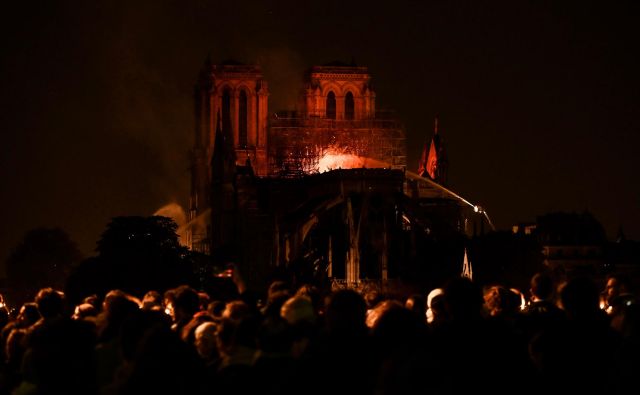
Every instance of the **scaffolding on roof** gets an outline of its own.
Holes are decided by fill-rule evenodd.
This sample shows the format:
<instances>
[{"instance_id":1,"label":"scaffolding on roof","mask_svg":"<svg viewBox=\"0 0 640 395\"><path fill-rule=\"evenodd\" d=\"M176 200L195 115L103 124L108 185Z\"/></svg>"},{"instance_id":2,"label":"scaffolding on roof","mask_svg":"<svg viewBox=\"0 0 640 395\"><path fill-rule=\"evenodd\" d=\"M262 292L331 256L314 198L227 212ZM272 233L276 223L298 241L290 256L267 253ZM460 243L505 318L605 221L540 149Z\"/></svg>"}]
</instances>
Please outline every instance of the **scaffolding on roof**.
<instances>
[{"instance_id":1,"label":"scaffolding on roof","mask_svg":"<svg viewBox=\"0 0 640 395\"><path fill-rule=\"evenodd\" d=\"M269 174L273 176L296 177L306 174L317 173L320 160L328 153L337 153L359 157L370 158L390 164L391 168L400 169L406 167L406 139L404 129L401 123L393 119L337 120L318 118L289 118L275 117L270 120L269 137Z\"/></svg>"}]
</instances>

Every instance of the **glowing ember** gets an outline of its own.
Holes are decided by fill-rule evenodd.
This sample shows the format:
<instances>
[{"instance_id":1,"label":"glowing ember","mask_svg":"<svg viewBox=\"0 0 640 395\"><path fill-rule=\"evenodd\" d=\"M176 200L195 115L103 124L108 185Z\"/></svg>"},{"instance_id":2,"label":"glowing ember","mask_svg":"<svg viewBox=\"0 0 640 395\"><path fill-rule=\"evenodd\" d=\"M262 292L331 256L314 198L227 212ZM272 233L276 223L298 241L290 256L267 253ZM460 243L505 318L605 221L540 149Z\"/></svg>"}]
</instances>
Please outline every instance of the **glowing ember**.
<instances>
[{"instance_id":1,"label":"glowing ember","mask_svg":"<svg viewBox=\"0 0 640 395\"><path fill-rule=\"evenodd\" d=\"M369 158L341 152L332 149L327 151L323 157L318 161L318 172L322 173L333 170L340 169L367 168L385 168L389 166L381 161Z\"/></svg>"}]
</instances>

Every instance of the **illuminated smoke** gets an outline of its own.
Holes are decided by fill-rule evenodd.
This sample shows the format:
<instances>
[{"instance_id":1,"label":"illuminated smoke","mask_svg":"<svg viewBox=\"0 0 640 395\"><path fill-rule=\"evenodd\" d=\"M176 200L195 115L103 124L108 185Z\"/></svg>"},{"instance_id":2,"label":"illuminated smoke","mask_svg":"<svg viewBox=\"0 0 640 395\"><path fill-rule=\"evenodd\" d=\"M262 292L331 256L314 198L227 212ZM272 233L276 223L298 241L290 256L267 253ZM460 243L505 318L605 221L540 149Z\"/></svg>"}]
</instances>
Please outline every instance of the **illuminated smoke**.
<instances>
[{"instance_id":1,"label":"illuminated smoke","mask_svg":"<svg viewBox=\"0 0 640 395\"><path fill-rule=\"evenodd\" d=\"M178 235L180 244L187 247L191 248L190 242L191 243L206 236L207 225L210 214L210 209L206 209L198 216L188 221L184 210L178 203L170 203L157 210L153 215L169 217L173 219L178 226L176 233ZM187 239L188 234L190 230L192 240Z\"/></svg>"},{"instance_id":2,"label":"illuminated smoke","mask_svg":"<svg viewBox=\"0 0 640 395\"><path fill-rule=\"evenodd\" d=\"M178 235L181 236L181 244L190 248L191 250L192 246L188 244L196 242L207 236L207 225L209 221L211 211L210 207L201 213L196 217L179 227L177 231ZM192 232L191 233L192 240L187 240L186 236L188 231Z\"/></svg>"},{"instance_id":3,"label":"illuminated smoke","mask_svg":"<svg viewBox=\"0 0 640 395\"><path fill-rule=\"evenodd\" d=\"M175 203L169 203L156 211L153 215L156 216L162 216L172 218L176 223L179 227L185 224L187 218L184 210L179 204Z\"/></svg>"},{"instance_id":4,"label":"illuminated smoke","mask_svg":"<svg viewBox=\"0 0 640 395\"><path fill-rule=\"evenodd\" d=\"M175 221L178 226L178 228L176 232L179 238L180 245L186 245L186 240L187 218L186 214L184 210L179 204L175 203L169 203L156 211L153 215L156 216L162 216L171 218Z\"/></svg>"}]
</instances>

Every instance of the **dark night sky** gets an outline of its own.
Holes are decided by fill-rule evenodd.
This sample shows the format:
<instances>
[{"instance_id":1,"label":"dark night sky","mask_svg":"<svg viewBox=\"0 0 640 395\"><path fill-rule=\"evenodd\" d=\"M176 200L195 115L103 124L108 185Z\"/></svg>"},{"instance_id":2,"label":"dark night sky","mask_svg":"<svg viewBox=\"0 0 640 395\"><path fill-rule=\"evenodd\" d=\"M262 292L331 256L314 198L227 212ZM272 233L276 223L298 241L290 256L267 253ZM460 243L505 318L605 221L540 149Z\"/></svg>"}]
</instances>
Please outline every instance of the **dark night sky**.
<instances>
[{"instance_id":1,"label":"dark night sky","mask_svg":"<svg viewBox=\"0 0 640 395\"><path fill-rule=\"evenodd\" d=\"M640 160L636 152L640 143L639 2L532 1L460 2L450 1L392 2L304 1L80 1L10 2L0 15L0 122L3 140L0 145L1 261L29 228L59 226L67 231L87 255L111 217L119 215L149 215L168 202L186 204L188 197L188 150L193 143L192 90L199 70L209 52L215 62L230 58L261 64L271 87L270 111L292 107L305 68L337 59L370 67L379 106L396 110L407 128L410 170L414 170L423 141L431 134L434 115L438 114L450 162L450 187L466 198L485 207L497 227L504 229L550 211L591 211L603 224L611 240L621 225L628 238L640 239Z\"/></svg>"}]
</instances>

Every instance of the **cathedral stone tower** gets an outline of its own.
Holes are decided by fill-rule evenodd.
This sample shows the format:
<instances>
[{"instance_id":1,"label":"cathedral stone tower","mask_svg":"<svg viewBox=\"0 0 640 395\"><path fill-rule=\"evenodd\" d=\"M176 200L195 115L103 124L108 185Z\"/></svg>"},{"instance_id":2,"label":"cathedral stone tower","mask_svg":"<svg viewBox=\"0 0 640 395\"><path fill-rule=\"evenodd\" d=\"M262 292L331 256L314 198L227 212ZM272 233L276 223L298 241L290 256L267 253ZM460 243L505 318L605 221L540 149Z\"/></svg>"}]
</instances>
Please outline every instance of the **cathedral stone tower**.
<instances>
[{"instance_id":1,"label":"cathedral stone tower","mask_svg":"<svg viewBox=\"0 0 640 395\"><path fill-rule=\"evenodd\" d=\"M298 177L304 174L313 174L339 168L384 167L402 169L406 164L406 151L404 127L393 113L376 110L376 95L372 87L370 74L367 68L335 62L321 66L315 66L307 71L299 99L297 112L293 114L288 113L278 114L270 119L269 134L269 174L275 176Z\"/></svg>"},{"instance_id":2,"label":"cathedral stone tower","mask_svg":"<svg viewBox=\"0 0 640 395\"><path fill-rule=\"evenodd\" d=\"M214 65L207 61L201 73L194 92L195 110L195 142L192 154L192 177L190 211L189 218L193 221L211 209L211 187L213 180L211 166L216 144L216 130L220 131L231 140L228 144L235 150L235 156L238 165L250 164L254 173L259 176L267 175L267 130L268 108L268 88L259 65L245 65L234 62L224 62L219 65ZM206 252L211 236L211 225L209 220L203 220L201 225L193 226L187 241L192 248Z\"/></svg>"},{"instance_id":3,"label":"cathedral stone tower","mask_svg":"<svg viewBox=\"0 0 640 395\"><path fill-rule=\"evenodd\" d=\"M371 77L366 67L358 67L339 64L331 65L315 66L309 72L303 93L302 102L302 113L305 118L314 117L341 120L359 120L375 118L375 93L370 84Z\"/></svg>"},{"instance_id":4,"label":"cathedral stone tower","mask_svg":"<svg viewBox=\"0 0 640 395\"><path fill-rule=\"evenodd\" d=\"M239 164L244 164L248 157L252 163L256 174L261 175L266 174L266 161L268 102L268 88L259 66L226 62L220 65L212 65L208 61L201 75L200 80L196 88L195 106L196 124L196 145L206 150L209 164L213 151L218 113L222 118L222 130L231 132L236 153Z\"/></svg>"}]
</instances>

